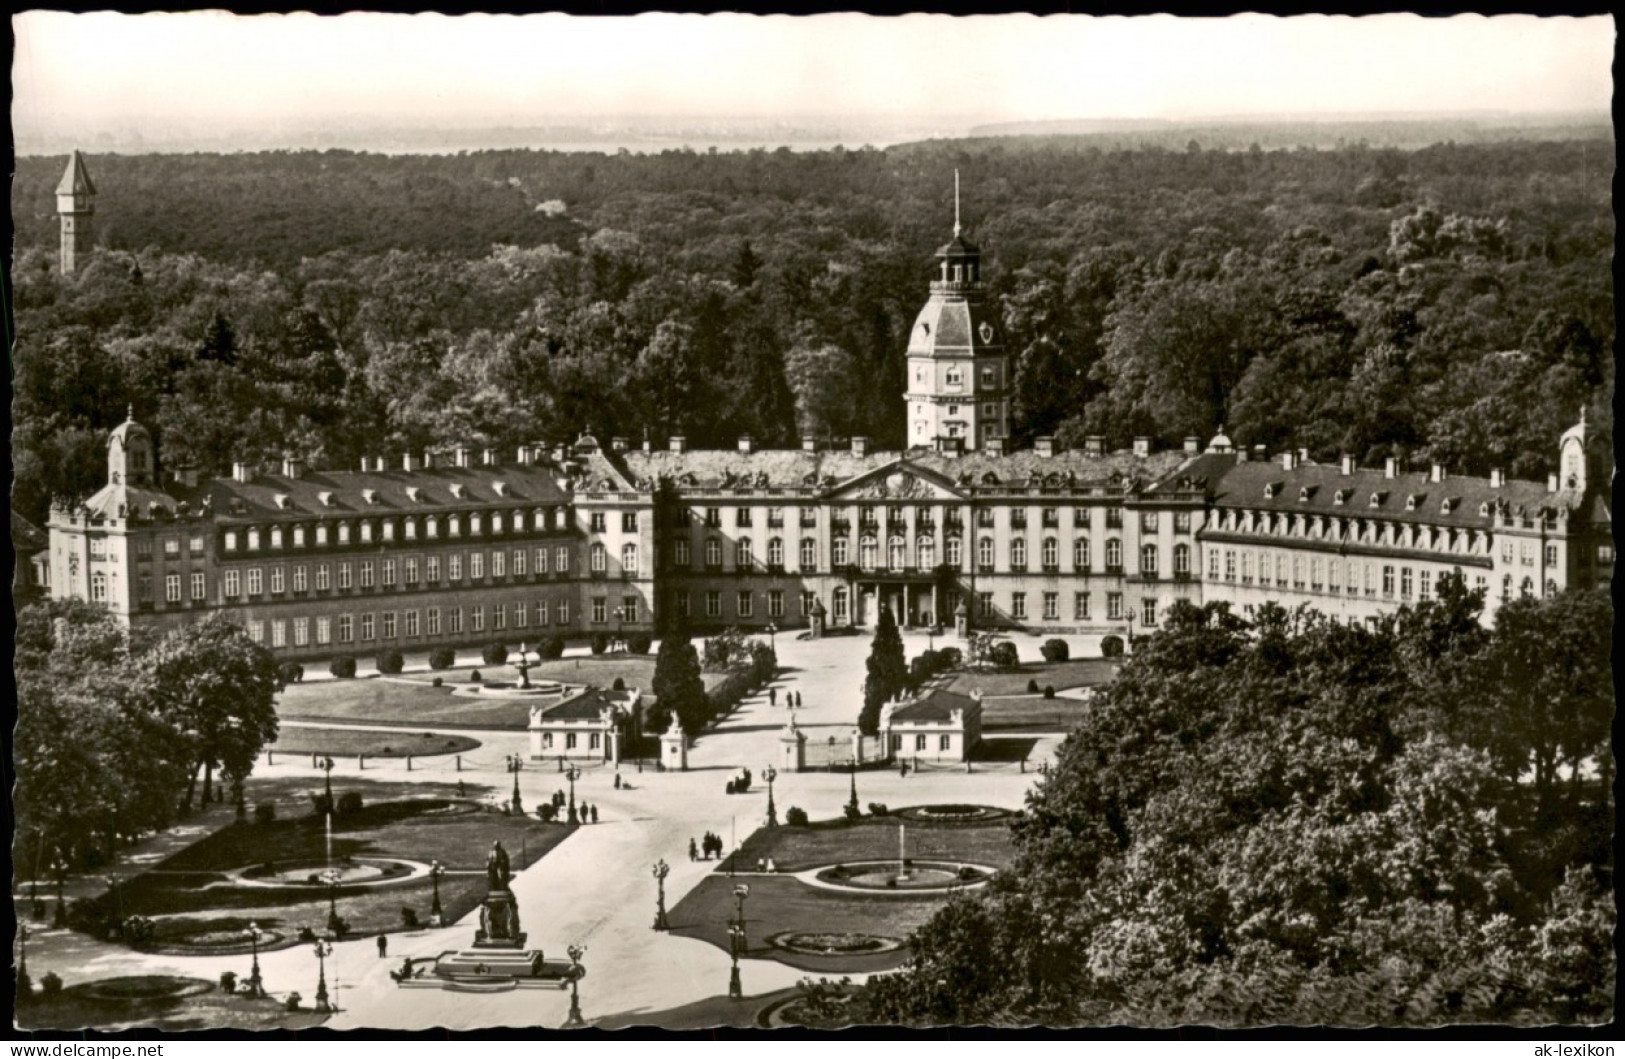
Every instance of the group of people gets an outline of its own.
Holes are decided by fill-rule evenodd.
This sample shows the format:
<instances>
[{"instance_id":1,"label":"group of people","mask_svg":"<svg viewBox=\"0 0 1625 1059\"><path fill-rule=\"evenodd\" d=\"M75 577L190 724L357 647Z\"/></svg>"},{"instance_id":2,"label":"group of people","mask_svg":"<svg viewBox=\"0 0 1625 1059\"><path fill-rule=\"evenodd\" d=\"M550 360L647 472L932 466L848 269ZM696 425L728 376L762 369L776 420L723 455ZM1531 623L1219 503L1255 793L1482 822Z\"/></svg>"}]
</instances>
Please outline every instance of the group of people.
<instances>
[{"instance_id":1,"label":"group of people","mask_svg":"<svg viewBox=\"0 0 1625 1059\"><path fill-rule=\"evenodd\" d=\"M578 819L583 823L598 823L597 807L584 801L576 802ZM551 799L551 803L557 810L564 811L567 805L567 797L564 791L560 790L555 792Z\"/></svg>"},{"instance_id":2,"label":"group of people","mask_svg":"<svg viewBox=\"0 0 1625 1059\"><path fill-rule=\"evenodd\" d=\"M786 708L800 708L802 704L800 692L786 691ZM777 706L777 688L771 687L768 689L769 695L770 706Z\"/></svg>"},{"instance_id":3,"label":"group of people","mask_svg":"<svg viewBox=\"0 0 1625 1059\"><path fill-rule=\"evenodd\" d=\"M698 843L691 837L689 845L689 854L691 861L703 859L710 860L714 856L719 859L723 856L724 845L720 837L708 831Z\"/></svg>"}]
</instances>

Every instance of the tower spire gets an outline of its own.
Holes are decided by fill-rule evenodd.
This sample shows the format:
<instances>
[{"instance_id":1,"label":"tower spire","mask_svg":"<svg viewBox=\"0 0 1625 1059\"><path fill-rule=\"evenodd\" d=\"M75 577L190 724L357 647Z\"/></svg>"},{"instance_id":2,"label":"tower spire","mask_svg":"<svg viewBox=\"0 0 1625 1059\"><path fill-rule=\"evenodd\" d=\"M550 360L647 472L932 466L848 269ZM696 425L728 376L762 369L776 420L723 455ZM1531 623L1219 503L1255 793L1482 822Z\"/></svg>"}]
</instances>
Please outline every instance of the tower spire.
<instances>
[{"instance_id":1,"label":"tower spire","mask_svg":"<svg viewBox=\"0 0 1625 1059\"><path fill-rule=\"evenodd\" d=\"M960 189L959 172L956 167L954 172L955 194L955 199L954 203L955 207L954 234L956 238L960 236L961 232L960 213Z\"/></svg>"}]
</instances>

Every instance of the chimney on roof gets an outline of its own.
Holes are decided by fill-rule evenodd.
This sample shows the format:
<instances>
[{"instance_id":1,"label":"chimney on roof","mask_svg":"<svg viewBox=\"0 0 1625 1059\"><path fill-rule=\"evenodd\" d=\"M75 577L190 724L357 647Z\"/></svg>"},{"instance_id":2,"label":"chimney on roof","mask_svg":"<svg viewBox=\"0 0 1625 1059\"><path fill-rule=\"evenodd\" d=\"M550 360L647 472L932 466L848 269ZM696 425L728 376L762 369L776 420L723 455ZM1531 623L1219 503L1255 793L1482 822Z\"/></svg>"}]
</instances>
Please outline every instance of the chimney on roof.
<instances>
[{"instance_id":1,"label":"chimney on roof","mask_svg":"<svg viewBox=\"0 0 1625 1059\"><path fill-rule=\"evenodd\" d=\"M516 454L517 462L521 465L527 466L532 464L534 460L534 451L531 446L522 444L518 446Z\"/></svg>"},{"instance_id":2,"label":"chimney on roof","mask_svg":"<svg viewBox=\"0 0 1625 1059\"><path fill-rule=\"evenodd\" d=\"M254 472L251 464L244 461L237 461L233 463L233 480L238 482L245 483L252 482L254 478Z\"/></svg>"},{"instance_id":3,"label":"chimney on roof","mask_svg":"<svg viewBox=\"0 0 1625 1059\"><path fill-rule=\"evenodd\" d=\"M801 447L804 452L813 453L818 451L818 442L816 438L812 437L804 437L801 442Z\"/></svg>"},{"instance_id":4,"label":"chimney on roof","mask_svg":"<svg viewBox=\"0 0 1625 1059\"><path fill-rule=\"evenodd\" d=\"M1504 474L1499 468L1495 468L1490 471L1489 480L1490 487L1493 489L1500 489L1504 484Z\"/></svg>"},{"instance_id":5,"label":"chimney on roof","mask_svg":"<svg viewBox=\"0 0 1625 1059\"><path fill-rule=\"evenodd\" d=\"M1001 437L990 437L983 440L983 446L986 453L990 455L998 456L1002 456L1006 454L1005 438Z\"/></svg>"},{"instance_id":6,"label":"chimney on roof","mask_svg":"<svg viewBox=\"0 0 1625 1059\"><path fill-rule=\"evenodd\" d=\"M1439 483L1444 481L1446 477L1444 467L1440 464L1435 462L1431 464L1430 473L1430 482L1435 483Z\"/></svg>"},{"instance_id":7,"label":"chimney on roof","mask_svg":"<svg viewBox=\"0 0 1625 1059\"><path fill-rule=\"evenodd\" d=\"M868 438L863 436L854 436L850 439L851 449L851 453L855 456L863 456L867 455L868 445Z\"/></svg>"},{"instance_id":8,"label":"chimney on roof","mask_svg":"<svg viewBox=\"0 0 1625 1059\"><path fill-rule=\"evenodd\" d=\"M196 465L191 463L186 463L173 469L173 477L176 482L188 489L197 487L198 481L198 469Z\"/></svg>"},{"instance_id":9,"label":"chimney on roof","mask_svg":"<svg viewBox=\"0 0 1625 1059\"><path fill-rule=\"evenodd\" d=\"M687 451L686 437L682 436L671 436L668 443L670 452L681 454Z\"/></svg>"},{"instance_id":10,"label":"chimney on roof","mask_svg":"<svg viewBox=\"0 0 1625 1059\"><path fill-rule=\"evenodd\" d=\"M1280 463L1283 470L1291 471L1297 466L1297 454L1290 450L1287 450L1280 455Z\"/></svg>"},{"instance_id":11,"label":"chimney on roof","mask_svg":"<svg viewBox=\"0 0 1625 1059\"><path fill-rule=\"evenodd\" d=\"M938 435L935 440L937 453L950 457L956 457L963 454L963 438Z\"/></svg>"},{"instance_id":12,"label":"chimney on roof","mask_svg":"<svg viewBox=\"0 0 1625 1059\"><path fill-rule=\"evenodd\" d=\"M1252 457L1259 462L1267 462L1267 447L1262 444L1255 444L1252 448Z\"/></svg>"},{"instance_id":13,"label":"chimney on roof","mask_svg":"<svg viewBox=\"0 0 1625 1059\"><path fill-rule=\"evenodd\" d=\"M1297 451L1297 459L1296 463L1299 465L1306 464L1310 462L1309 448L1300 447Z\"/></svg>"},{"instance_id":14,"label":"chimney on roof","mask_svg":"<svg viewBox=\"0 0 1625 1059\"><path fill-rule=\"evenodd\" d=\"M1105 453L1105 437L1100 435L1090 435L1085 438L1084 450L1087 457L1103 457Z\"/></svg>"},{"instance_id":15,"label":"chimney on roof","mask_svg":"<svg viewBox=\"0 0 1625 1059\"><path fill-rule=\"evenodd\" d=\"M753 453L753 441L749 435L745 435L738 438L737 444L737 448L740 453L749 454Z\"/></svg>"},{"instance_id":16,"label":"chimney on roof","mask_svg":"<svg viewBox=\"0 0 1625 1059\"><path fill-rule=\"evenodd\" d=\"M1385 459L1384 470L1384 476L1387 480L1397 478L1399 461L1397 457L1390 456Z\"/></svg>"},{"instance_id":17,"label":"chimney on roof","mask_svg":"<svg viewBox=\"0 0 1625 1059\"><path fill-rule=\"evenodd\" d=\"M646 454L650 453L652 451L651 444L646 432L641 444L641 451Z\"/></svg>"},{"instance_id":18,"label":"chimney on roof","mask_svg":"<svg viewBox=\"0 0 1625 1059\"><path fill-rule=\"evenodd\" d=\"M628 440L624 437L611 437L611 452L618 454L625 453L629 447Z\"/></svg>"},{"instance_id":19,"label":"chimney on roof","mask_svg":"<svg viewBox=\"0 0 1625 1059\"><path fill-rule=\"evenodd\" d=\"M1237 463L1244 463L1249 461L1248 450L1244 447L1238 447L1234 450L1237 457Z\"/></svg>"},{"instance_id":20,"label":"chimney on roof","mask_svg":"<svg viewBox=\"0 0 1625 1059\"><path fill-rule=\"evenodd\" d=\"M497 463L495 450L490 448L485 448L482 454L482 466L493 466Z\"/></svg>"},{"instance_id":21,"label":"chimney on roof","mask_svg":"<svg viewBox=\"0 0 1625 1059\"><path fill-rule=\"evenodd\" d=\"M1137 457L1148 457L1151 453L1151 438L1147 436L1136 436L1133 440L1133 454Z\"/></svg>"},{"instance_id":22,"label":"chimney on roof","mask_svg":"<svg viewBox=\"0 0 1625 1059\"><path fill-rule=\"evenodd\" d=\"M435 462L435 456L432 450L425 449L422 454L422 468L426 470L433 469Z\"/></svg>"},{"instance_id":23,"label":"chimney on roof","mask_svg":"<svg viewBox=\"0 0 1625 1059\"><path fill-rule=\"evenodd\" d=\"M1044 458L1052 458L1055 454L1055 438L1051 436L1042 436L1034 438L1034 450L1037 456Z\"/></svg>"},{"instance_id":24,"label":"chimney on roof","mask_svg":"<svg viewBox=\"0 0 1625 1059\"><path fill-rule=\"evenodd\" d=\"M1189 455L1197 455L1200 451L1200 439L1192 436L1188 436L1183 439L1183 452Z\"/></svg>"},{"instance_id":25,"label":"chimney on roof","mask_svg":"<svg viewBox=\"0 0 1625 1059\"><path fill-rule=\"evenodd\" d=\"M409 452L402 454L401 468L403 472L412 473L421 469L421 458Z\"/></svg>"},{"instance_id":26,"label":"chimney on roof","mask_svg":"<svg viewBox=\"0 0 1625 1059\"><path fill-rule=\"evenodd\" d=\"M305 474L305 461L301 458L288 453L283 456L282 471L283 476L292 479L299 479Z\"/></svg>"},{"instance_id":27,"label":"chimney on roof","mask_svg":"<svg viewBox=\"0 0 1625 1059\"><path fill-rule=\"evenodd\" d=\"M1351 454L1344 453L1340 457L1340 471L1343 476L1350 476L1354 474L1356 468L1355 457Z\"/></svg>"},{"instance_id":28,"label":"chimney on roof","mask_svg":"<svg viewBox=\"0 0 1625 1059\"><path fill-rule=\"evenodd\" d=\"M1548 476L1547 489L1548 493L1555 493L1559 491L1559 478L1557 474L1553 473Z\"/></svg>"}]
</instances>

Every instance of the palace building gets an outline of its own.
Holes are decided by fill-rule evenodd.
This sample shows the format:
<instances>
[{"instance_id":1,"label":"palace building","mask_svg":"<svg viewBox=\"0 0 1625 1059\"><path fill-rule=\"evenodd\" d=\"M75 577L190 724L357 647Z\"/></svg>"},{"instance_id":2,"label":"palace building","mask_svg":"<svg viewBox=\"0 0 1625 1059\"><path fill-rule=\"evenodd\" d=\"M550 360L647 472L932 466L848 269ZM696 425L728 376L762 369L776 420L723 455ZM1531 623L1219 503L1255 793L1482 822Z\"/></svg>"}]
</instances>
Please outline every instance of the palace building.
<instances>
[{"instance_id":1,"label":"palace building","mask_svg":"<svg viewBox=\"0 0 1625 1059\"><path fill-rule=\"evenodd\" d=\"M681 437L658 449L584 435L568 446L520 446L513 460L468 448L362 459L359 470L313 470L291 457L273 469L237 464L231 477L202 480L187 467L160 478L151 433L131 416L109 436L107 485L85 502L53 509L37 576L53 597L97 601L131 624L169 626L224 609L282 657L301 658L653 630L664 615L682 615L693 628L869 626L884 606L905 626L968 625L1046 633L1143 633L1155 628L1174 601L1227 601L1246 614L1264 603L1311 606L1346 621L1366 621L1429 597L1442 575L1457 570L1486 591L1488 612L1515 595L1545 596L1572 587L1606 587L1612 575L1612 441L1582 420L1558 440L1559 472L1545 483L1412 472L1391 458L1381 470L1312 462L1304 450L1269 456L1235 447L1224 434L1159 452L1148 437L1113 452L1100 436L1071 451L1044 437L1029 450L1007 451L1009 362L980 278L980 254L955 225L908 344L907 450L871 451L865 437L831 448L808 438L799 449L690 450Z\"/></svg>"}]
</instances>

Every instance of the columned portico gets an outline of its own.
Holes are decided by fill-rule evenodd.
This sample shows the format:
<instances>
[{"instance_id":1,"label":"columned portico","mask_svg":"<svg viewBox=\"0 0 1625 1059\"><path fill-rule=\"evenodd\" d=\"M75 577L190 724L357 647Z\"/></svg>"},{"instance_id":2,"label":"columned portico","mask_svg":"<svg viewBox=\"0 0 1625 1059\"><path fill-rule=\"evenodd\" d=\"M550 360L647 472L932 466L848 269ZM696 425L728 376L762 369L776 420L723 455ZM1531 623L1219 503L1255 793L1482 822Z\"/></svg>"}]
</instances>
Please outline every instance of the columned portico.
<instances>
[{"instance_id":1,"label":"columned portico","mask_svg":"<svg viewBox=\"0 0 1625 1059\"><path fill-rule=\"evenodd\" d=\"M853 582L853 596L856 601L856 624L862 626L873 625L878 619L879 607L883 606L890 610L899 626L905 628L939 624L938 587L934 575L922 572L918 573L877 571L858 574Z\"/></svg>"}]
</instances>

